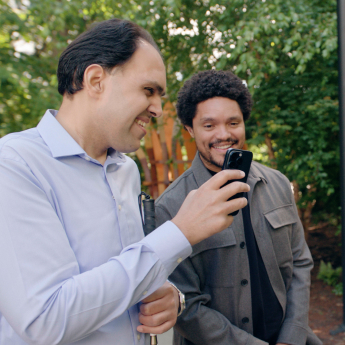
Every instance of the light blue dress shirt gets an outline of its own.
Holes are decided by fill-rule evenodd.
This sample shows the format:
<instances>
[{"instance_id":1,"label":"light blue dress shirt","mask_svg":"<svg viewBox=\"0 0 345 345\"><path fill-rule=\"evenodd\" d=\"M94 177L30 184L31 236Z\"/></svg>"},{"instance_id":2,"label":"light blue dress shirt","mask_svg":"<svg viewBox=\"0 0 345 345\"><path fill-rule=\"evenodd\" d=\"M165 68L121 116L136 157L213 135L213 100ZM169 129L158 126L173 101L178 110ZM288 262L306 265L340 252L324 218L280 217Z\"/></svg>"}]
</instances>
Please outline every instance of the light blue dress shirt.
<instances>
[{"instance_id":1,"label":"light blue dress shirt","mask_svg":"<svg viewBox=\"0 0 345 345\"><path fill-rule=\"evenodd\" d=\"M172 222L167 222L144 239L138 204L138 196L140 192L140 178L136 164L128 157L111 149L104 166L87 155L55 118L56 111L48 110L37 127L23 132L11 134L0 140L0 345L21 345L25 344L46 345L62 344L105 345L147 344L149 336L137 333L139 302L162 285L180 261L191 254L191 246L179 229Z\"/></svg>"}]
</instances>

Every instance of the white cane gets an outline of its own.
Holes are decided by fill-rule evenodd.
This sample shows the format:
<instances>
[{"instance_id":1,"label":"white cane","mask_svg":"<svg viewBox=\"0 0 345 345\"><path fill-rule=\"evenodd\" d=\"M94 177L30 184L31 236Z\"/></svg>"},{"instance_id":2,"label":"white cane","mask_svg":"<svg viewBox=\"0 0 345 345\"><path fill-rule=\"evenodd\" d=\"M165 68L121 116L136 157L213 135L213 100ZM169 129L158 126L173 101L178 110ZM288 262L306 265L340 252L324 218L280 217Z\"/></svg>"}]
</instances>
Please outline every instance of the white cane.
<instances>
[{"instance_id":1,"label":"white cane","mask_svg":"<svg viewBox=\"0 0 345 345\"><path fill-rule=\"evenodd\" d=\"M139 202L140 213L141 211L141 201L143 206L144 212L144 217L142 217L144 233L147 235L156 229L155 212L154 201L152 198L151 200L149 195L143 192L139 195ZM158 345L157 335L155 334L150 334L150 345ZM144 195L146 199L142 200L141 196Z\"/></svg>"}]
</instances>

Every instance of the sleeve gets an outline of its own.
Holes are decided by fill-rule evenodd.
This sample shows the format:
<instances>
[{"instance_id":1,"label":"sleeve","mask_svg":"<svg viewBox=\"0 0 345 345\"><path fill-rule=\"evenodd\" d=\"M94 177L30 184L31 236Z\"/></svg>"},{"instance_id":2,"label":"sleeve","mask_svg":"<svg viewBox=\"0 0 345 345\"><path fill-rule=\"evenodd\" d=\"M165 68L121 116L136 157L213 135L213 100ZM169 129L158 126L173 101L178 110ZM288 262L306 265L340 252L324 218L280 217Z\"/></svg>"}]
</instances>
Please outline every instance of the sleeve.
<instances>
[{"instance_id":1,"label":"sleeve","mask_svg":"<svg viewBox=\"0 0 345 345\"><path fill-rule=\"evenodd\" d=\"M68 240L64 227L42 188L38 179L24 162L19 159L2 158L0 162L0 275L1 279L0 290L0 313L23 340L30 344L68 344L80 340L99 328L123 314L132 306L164 284L168 276L178 264L180 258L186 258L191 252L190 245L179 229L170 221L142 240L123 249L119 256L110 258L109 261L89 271L80 274L78 263Z\"/></svg>"},{"instance_id":2,"label":"sleeve","mask_svg":"<svg viewBox=\"0 0 345 345\"><path fill-rule=\"evenodd\" d=\"M234 325L222 314L215 310L208 307L208 303L211 299L210 295L205 293L201 290L200 281L191 259L187 258L180 264L170 276L169 280L175 284L185 295L186 303L186 308L182 314L178 317L177 322L174 328L180 335L194 344L203 345L215 344L222 345L244 345L263 345L267 343L254 337L254 336ZM156 215L157 225L160 225L172 218L172 216L167 208L160 204L156 206Z\"/></svg>"},{"instance_id":3,"label":"sleeve","mask_svg":"<svg viewBox=\"0 0 345 345\"><path fill-rule=\"evenodd\" d=\"M291 244L291 250L293 258L293 272L291 284L287 288L287 297L285 318L281 328L277 342L295 345L303 345L308 344L307 339L308 335L311 331L308 325L308 321L310 286L310 272L313 267L313 261L309 249L305 240L303 226L298 216L298 212L290 188L287 192L291 193L291 203L293 204L297 222L292 225ZM322 344L314 335L315 343L314 341L310 344Z\"/></svg>"}]
</instances>

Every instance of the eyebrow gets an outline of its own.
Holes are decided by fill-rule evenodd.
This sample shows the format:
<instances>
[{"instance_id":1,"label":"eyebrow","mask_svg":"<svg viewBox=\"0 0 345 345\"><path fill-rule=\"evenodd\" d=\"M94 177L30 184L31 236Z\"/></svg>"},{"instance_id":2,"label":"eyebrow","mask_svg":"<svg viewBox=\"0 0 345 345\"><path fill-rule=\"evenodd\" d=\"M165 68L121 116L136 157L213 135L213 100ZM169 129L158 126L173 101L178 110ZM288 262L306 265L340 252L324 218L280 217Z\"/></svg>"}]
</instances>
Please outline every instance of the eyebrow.
<instances>
[{"instance_id":1,"label":"eyebrow","mask_svg":"<svg viewBox=\"0 0 345 345\"><path fill-rule=\"evenodd\" d=\"M149 80L148 80L145 82L152 84L154 87L158 92L161 97L165 96L165 93L163 89L157 82Z\"/></svg>"},{"instance_id":2,"label":"eyebrow","mask_svg":"<svg viewBox=\"0 0 345 345\"><path fill-rule=\"evenodd\" d=\"M212 122L217 121L217 118L213 117L206 117L201 119L201 122ZM242 117L239 115L234 115L236 116L232 116L227 119L230 121L238 120Z\"/></svg>"}]
</instances>

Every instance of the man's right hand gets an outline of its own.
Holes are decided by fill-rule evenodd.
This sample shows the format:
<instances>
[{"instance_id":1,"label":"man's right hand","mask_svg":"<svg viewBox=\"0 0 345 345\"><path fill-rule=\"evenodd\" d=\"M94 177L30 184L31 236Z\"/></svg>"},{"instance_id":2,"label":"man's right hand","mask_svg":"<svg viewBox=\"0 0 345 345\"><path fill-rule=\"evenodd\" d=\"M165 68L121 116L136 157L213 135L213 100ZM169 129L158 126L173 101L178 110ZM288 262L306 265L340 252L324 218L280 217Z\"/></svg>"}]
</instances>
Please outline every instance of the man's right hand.
<instances>
[{"instance_id":1,"label":"man's right hand","mask_svg":"<svg viewBox=\"0 0 345 345\"><path fill-rule=\"evenodd\" d=\"M198 189L192 191L188 194L179 211L172 221L183 233L192 246L193 245L223 230L232 224L233 217L229 214L246 206L247 202L246 198L238 198L228 201L229 198L239 192L248 192L250 189L249 185L237 181L229 184L220 189L228 180L240 179L244 177L244 173L239 170L223 170L211 178Z\"/></svg>"}]
</instances>

